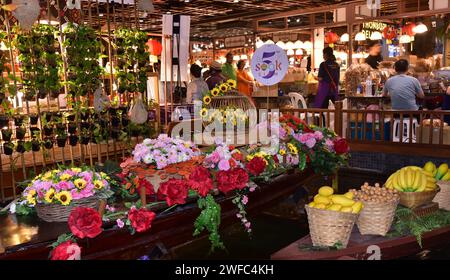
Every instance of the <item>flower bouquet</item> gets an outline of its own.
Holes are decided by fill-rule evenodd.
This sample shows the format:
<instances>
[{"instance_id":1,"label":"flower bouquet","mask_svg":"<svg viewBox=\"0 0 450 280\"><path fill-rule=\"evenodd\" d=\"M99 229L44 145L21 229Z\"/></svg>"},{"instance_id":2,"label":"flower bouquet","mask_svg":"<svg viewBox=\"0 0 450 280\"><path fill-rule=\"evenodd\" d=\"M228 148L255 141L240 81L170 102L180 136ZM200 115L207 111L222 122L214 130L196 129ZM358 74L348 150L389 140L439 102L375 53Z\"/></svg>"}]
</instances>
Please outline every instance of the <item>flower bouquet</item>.
<instances>
[{"instance_id":1,"label":"flower bouquet","mask_svg":"<svg viewBox=\"0 0 450 280\"><path fill-rule=\"evenodd\" d=\"M29 207L35 207L37 213L40 218L48 222L62 222L66 221L73 207L83 206L94 208L98 208L99 201L108 199L113 193L110 189L109 180L110 178L103 172L98 173L87 167L79 168L74 167L72 168L62 168L48 171L39 175L33 179L23 192L23 198Z\"/></svg>"}]
</instances>

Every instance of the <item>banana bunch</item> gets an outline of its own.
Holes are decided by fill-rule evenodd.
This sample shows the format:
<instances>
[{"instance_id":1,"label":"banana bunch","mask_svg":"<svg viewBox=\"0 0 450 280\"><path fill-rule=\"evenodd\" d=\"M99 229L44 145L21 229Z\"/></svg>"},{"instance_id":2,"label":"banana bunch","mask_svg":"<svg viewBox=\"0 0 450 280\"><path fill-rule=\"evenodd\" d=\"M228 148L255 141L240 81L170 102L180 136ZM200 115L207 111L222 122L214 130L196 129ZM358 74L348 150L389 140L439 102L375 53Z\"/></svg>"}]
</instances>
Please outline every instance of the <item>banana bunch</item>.
<instances>
[{"instance_id":1,"label":"banana bunch","mask_svg":"<svg viewBox=\"0 0 450 280\"><path fill-rule=\"evenodd\" d=\"M437 180L446 181L450 181L450 170L448 164L444 163L437 167L436 166L433 162L428 162L424 165L423 169L428 172L432 174L433 177Z\"/></svg>"},{"instance_id":2,"label":"banana bunch","mask_svg":"<svg viewBox=\"0 0 450 280\"><path fill-rule=\"evenodd\" d=\"M437 189L436 180L431 173L419 167L415 166L407 166L397 171L391 175L385 183L385 187L389 189L395 189L401 192L417 192L432 191Z\"/></svg>"}]
</instances>

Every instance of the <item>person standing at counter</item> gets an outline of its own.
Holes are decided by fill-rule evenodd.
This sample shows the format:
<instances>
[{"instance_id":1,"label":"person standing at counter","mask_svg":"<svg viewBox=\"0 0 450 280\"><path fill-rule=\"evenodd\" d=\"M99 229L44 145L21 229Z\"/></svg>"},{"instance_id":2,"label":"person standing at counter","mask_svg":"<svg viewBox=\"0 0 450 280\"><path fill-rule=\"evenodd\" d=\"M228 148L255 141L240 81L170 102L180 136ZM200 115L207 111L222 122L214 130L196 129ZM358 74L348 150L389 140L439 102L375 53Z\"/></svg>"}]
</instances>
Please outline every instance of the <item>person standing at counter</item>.
<instances>
[{"instance_id":1,"label":"person standing at counter","mask_svg":"<svg viewBox=\"0 0 450 280\"><path fill-rule=\"evenodd\" d=\"M226 56L226 63L223 64L222 68L222 72L225 77L232 80L237 81L237 75L236 70L233 64L233 55L230 51Z\"/></svg>"},{"instance_id":2,"label":"person standing at counter","mask_svg":"<svg viewBox=\"0 0 450 280\"><path fill-rule=\"evenodd\" d=\"M239 93L242 93L250 97L252 92L254 82L246 70L244 69L246 64L244 60L239 60L237 64L237 88Z\"/></svg>"},{"instance_id":3,"label":"person standing at counter","mask_svg":"<svg viewBox=\"0 0 450 280\"><path fill-rule=\"evenodd\" d=\"M336 58L333 53L333 49L330 47L326 47L323 51L323 58L325 61L320 64L318 76L319 82L318 88L318 92L315 98L314 105L315 108L321 108L326 109L330 100L334 102L338 96L338 87L340 76L340 65L336 62Z\"/></svg>"},{"instance_id":4,"label":"person standing at counter","mask_svg":"<svg viewBox=\"0 0 450 280\"><path fill-rule=\"evenodd\" d=\"M187 95L186 102L190 104L190 103L194 103L194 101L201 101L203 97L203 94L208 92L209 90L208 86L202 77L202 67L196 64L192 64L190 68L191 78L192 78L190 83L188 84L187 89Z\"/></svg>"},{"instance_id":5,"label":"person standing at counter","mask_svg":"<svg viewBox=\"0 0 450 280\"><path fill-rule=\"evenodd\" d=\"M205 82L207 83L209 89L211 90L217 85L222 83L226 81L226 76L225 78L222 74L222 64L214 60L210 66L208 77L205 78Z\"/></svg>"},{"instance_id":6,"label":"person standing at counter","mask_svg":"<svg viewBox=\"0 0 450 280\"><path fill-rule=\"evenodd\" d=\"M395 70L398 74L388 79L384 86L383 93L384 96L390 96L393 110L417 110L420 108L416 103L416 97L421 98L421 99L425 97L423 91L419 82L416 78L406 75L409 66L409 62L404 59L399 59L394 65Z\"/></svg>"},{"instance_id":7,"label":"person standing at counter","mask_svg":"<svg viewBox=\"0 0 450 280\"><path fill-rule=\"evenodd\" d=\"M365 59L365 63L369 65L374 69L378 69L379 64L382 60L383 62L383 57L381 55L381 45L379 41L370 41L369 45L368 43L369 51L369 56Z\"/></svg>"}]
</instances>

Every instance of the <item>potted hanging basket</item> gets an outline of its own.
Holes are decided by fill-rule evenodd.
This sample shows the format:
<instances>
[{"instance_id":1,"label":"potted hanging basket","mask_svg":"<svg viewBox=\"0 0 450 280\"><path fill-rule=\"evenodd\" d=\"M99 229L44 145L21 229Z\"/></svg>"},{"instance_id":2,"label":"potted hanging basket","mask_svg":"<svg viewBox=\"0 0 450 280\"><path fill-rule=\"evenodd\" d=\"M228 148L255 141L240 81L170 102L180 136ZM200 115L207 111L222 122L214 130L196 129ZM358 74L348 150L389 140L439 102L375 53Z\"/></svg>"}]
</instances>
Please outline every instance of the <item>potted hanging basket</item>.
<instances>
[{"instance_id":1,"label":"potted hanging basket","mask_svg":"<svg viewBox=\"0 0 450 280\"><path fill-rule=\"evenodd\" d=\"M6 155L12 155L12 154L14 150L14 144L11 142L6 142L4 143L3 144L3 153Z\"/></svg>"},{"instance_id":2,"label":"potted hanging basket","mask_svg":"<svg viewBox=\"0 0 450 280\"><path fill-rule=\"evenodd\" d=\"M31 143L31 148L33 152L37 152L40 151L40 142L37 140L32 140Z\"/></svg>"},{"instance_id":3,"label":"potted hanging basket","mask_svg":"<svg viewBox=\"0 0 450 280\"><path fill-rule=\"evenodd\" d=\"M12 129L6 128L7 129L2 129L1 132L3 141L7 141L6 142L11 140L12 136Z\"/></svg>"},{"instance_id":4,"label":"potted hanging basket","mask_svg":"<svg viewBox=\"0 0 450 280\"><path fill-rule=\"evenodd\" d=\"M16 138L20 140L23 140L25 138L26 130L25 128L21 127L20 128L16 128Z\"/></svg>"}]
</instances>

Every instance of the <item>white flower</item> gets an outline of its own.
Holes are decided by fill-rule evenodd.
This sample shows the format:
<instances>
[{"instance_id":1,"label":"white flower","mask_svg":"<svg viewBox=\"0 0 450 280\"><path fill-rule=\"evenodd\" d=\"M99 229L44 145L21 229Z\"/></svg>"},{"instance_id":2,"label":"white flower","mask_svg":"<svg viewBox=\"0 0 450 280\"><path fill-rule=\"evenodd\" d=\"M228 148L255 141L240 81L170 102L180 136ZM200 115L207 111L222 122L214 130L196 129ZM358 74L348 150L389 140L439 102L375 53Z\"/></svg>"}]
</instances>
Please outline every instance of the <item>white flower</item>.
<instances>
[{"instance_id":1,"label":"white flower","mask_svg":"<svg viewBox=\"0 0 450 280\"><path fill-rule=\"evenodd\" d=\"M143 160L145 164L151 164L153 162L153 158L151 154L148 154L144 156Z\"/></svg>"},{"instance_id":2,"label":"white flower","mask_svg":"<svg viewBox=\"0 0 450 280\"><path fill-rule=\"evenodd\" d=\"M148 146L152 144L152 140L150 139L145 139L143 142L144 145Z\"/></svg>"},{"instance_id":3,"label":"white flower","mask_svg":"<svg viewBox=\"0 0 450 280\"><path fill-rule=\"evenodd\" d=\"M14 203L12 203L9 208L10 213L12 214L16 213L16 204Z\"/></svg>"}]
</instances>

